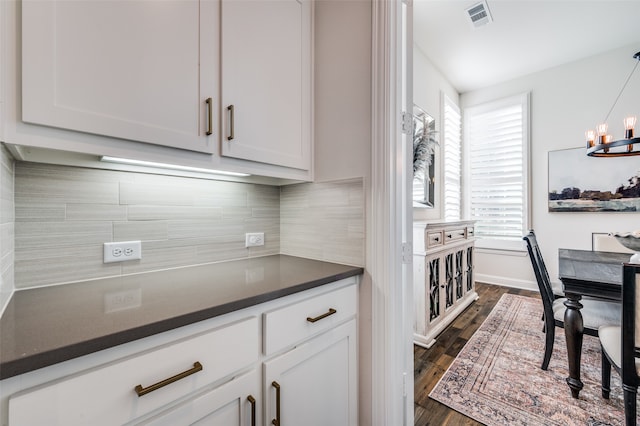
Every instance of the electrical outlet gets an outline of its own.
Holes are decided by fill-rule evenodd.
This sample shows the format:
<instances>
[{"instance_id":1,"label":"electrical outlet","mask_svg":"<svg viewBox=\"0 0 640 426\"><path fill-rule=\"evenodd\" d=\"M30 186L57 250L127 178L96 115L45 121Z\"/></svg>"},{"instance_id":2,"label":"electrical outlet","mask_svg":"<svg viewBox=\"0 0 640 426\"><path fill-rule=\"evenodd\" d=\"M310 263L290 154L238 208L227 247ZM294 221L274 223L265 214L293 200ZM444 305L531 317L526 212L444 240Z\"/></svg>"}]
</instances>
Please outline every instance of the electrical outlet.
<instances>
[{"instance_id":1,"label":"electrical outlet","mask_svg":"<svg viewBox=\"0 0 640 426\"><path fill-rule=\"evenodd\" d=\"M264 234L265 233L262 232L258 233L246 233L245 236L245 247L264 246Z\"/></svg>"},{"instance_id":2,"label":"electrical outlet","mask_svg":"<svg viewBox=\"0 0 640 426\"><path fill-rule=\"evenodd\" d=\"M128 241L126 242L112 242L104 243L103 263L121 262L131 260L142 259L141 246L141 241Z\"/></svg>"}]
</instances>

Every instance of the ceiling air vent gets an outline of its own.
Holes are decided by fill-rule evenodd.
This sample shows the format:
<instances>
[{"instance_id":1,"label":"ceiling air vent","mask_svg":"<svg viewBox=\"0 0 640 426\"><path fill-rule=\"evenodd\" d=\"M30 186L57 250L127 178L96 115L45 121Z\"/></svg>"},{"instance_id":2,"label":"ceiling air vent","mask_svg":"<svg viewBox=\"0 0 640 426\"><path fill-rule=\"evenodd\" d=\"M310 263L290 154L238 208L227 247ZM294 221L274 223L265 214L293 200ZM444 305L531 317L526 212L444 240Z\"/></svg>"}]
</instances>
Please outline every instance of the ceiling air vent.
<instances>
[{"instance_id":1,"label":"ceiling air vent","mask_svg":"<svg viewBox=\"0 0 640 426\"><path fill-rule=\"evenodd\" d=\"M486 1L481 2L476 4L466 10L469 17L474 28L480 27L492 22L492 18Z\"/></svg>"}]
</instances>

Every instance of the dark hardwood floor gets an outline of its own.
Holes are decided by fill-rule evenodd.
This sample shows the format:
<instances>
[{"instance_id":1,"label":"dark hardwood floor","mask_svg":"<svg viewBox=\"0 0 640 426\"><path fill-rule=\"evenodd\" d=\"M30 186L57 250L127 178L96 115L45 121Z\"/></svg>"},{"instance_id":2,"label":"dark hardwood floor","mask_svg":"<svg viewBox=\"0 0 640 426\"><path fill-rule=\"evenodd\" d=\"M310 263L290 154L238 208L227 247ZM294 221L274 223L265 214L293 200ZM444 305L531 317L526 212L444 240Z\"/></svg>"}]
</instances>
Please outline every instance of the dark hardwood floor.
<instances>
[{"instance_id":1,"label":"dark hardwood floor","mask_svg":"<svg viewBox=\"0 0 640 426\"><path fill-rule=\"evenodd\" d=\"M462 348L486 318L502 295L508 293L539 297L539 293L535 292L479 283L476 283L476 290L479 296L478 300L472 304L441 333L432 347L428 349L414 345L414 376L415 384L414 388L415 398L414 404L415 426L422 426L431 425L440 426L483 425L463 415L434 400L430 399L428 395Z\"/></svg>"}]
</instances>

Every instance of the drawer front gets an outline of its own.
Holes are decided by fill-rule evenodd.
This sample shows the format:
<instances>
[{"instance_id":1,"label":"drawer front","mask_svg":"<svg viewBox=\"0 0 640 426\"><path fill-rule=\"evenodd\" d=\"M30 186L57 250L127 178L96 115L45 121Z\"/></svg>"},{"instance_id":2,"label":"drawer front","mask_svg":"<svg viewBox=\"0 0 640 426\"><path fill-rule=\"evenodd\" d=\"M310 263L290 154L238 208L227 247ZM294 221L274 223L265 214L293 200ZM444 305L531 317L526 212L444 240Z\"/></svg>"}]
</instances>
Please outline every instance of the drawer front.
<instances>
[{"instance_id":1,"label":"drawer front","mask_svg":"<svg viewBox=\"0 0 640 426\"><path fill-rule=\"evenodd\" d=\"M470 226L468 227L467 228L467 239L470 239L474 237L474 227Z\"/></svg>"},{"instance_id":2,"label":"drawer front","mask_svg":"<svg viewBox=\"0 0 640 426\"><path fill-rule=\"evenodd\" d=\"M354 284L295 303L291 305L268 312L264 314L264 353L268 355L284 348L295 344L311 336L334 327L345 319L355 316L357 309L357 286Z\"/></svg>"},{"instance_id":3,"label":"drawer front","mask_svg":"<svg viewBox=\"0 0 640 426\"><path fill-rule=\"evenodd\" d=\"M11 397L9 401L9 423L13 426L41 424L54 425L111 425L124 423L162 407L190 393L251 364L257 362L259 355L259 326L257 317L252 317L147 352L69 377ZM141 396L136 393L137 384L144 389L184 372L186 376ZM203 368L198 372L197 363Z\"/></svg>"},{"instance_id":4,"label":"drawer front","mask_svg":"<svg viewBox=\"0 0 640 426\"><path fill-rule=\"evenodd\" d=\"M426 237L426 243L427 249L428 249L440 246L444 244L443 233L442 231L439 231L435 232L427 232Z\"/></svg>"},{"instance_id":5,"label":"drawer front","mask_svg":"<svg viewBox=\"0 0 640 426\"><path fill-rule=\"evenodd\" d=\"M458 241L463 240L466 238L466 228L457 228L459 229L455 229L445 230L444 233L445 244L447 244Z\"/></svg>"}]
</instances>

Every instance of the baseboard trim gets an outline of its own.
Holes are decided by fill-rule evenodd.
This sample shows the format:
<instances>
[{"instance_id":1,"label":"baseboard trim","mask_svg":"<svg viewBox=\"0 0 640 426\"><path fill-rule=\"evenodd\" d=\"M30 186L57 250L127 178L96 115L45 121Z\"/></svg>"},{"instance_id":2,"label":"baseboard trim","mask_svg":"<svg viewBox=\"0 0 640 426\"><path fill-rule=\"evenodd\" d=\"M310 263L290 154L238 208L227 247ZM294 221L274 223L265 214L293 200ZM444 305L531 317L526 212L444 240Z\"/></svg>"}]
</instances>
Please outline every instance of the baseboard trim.
<instances>
[{"instance_id":1,"label":"baseboard trim","mask_svg":"<svg viewBox=\"0 0 640 426\"><path fill-rule=\"evenodd\" d=\"M478 282L514 288L527 290L538 291L537 283L533 281L516 279L499 276L484 274L480 274L476 273L475 278L476 282Z\"/></svg>"}]
</instances>

